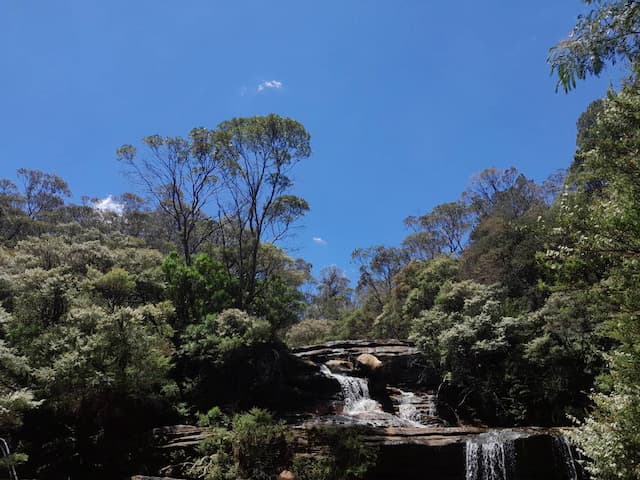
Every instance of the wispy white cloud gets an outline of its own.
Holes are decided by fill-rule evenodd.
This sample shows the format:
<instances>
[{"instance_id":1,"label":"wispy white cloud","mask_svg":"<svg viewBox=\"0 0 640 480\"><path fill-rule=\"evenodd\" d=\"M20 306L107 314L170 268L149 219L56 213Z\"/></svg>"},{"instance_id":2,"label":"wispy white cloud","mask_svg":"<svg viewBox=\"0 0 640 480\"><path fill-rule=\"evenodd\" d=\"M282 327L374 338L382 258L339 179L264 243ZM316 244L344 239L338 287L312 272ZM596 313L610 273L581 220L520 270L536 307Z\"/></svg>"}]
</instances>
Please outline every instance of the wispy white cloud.
<instances>
[{"instance_id":1,"label":"wispy white cloud","mask_svg":"<svg viewBox=\"0 0 640 480\"><path fill-rule=\"evenodd\" d=\"M328 245L328 242L322 238L320 237L313 237L312 240L315 244L322 246L324 246Z\"/></svg>"},{"instance_id":2,"label":"wispy white cloud","mask_svg":"<svg viewBox=\"0 0 640 480\"><path fill-rule=\"evenodd\" d=\"M276 80L271 80L269 81L265 81L261 83L257 86L257 92L261 92L267 89L275 89L277 90L282 88L284 84L280 81Z\"/></svg>"},{"instance_id":3,"label":"wispy white cloud","mask_svg":"<svg viewBox=\"0 0 640 480\"><path fill-rule=\"evenodd\" d=\"M124 210L124 205L118 202L114 199L112 195L108 195L106 198L98 200L92 206L97 210L103 212L112 212L118 215L122 215Z\"/></svg>"}]
</instances>

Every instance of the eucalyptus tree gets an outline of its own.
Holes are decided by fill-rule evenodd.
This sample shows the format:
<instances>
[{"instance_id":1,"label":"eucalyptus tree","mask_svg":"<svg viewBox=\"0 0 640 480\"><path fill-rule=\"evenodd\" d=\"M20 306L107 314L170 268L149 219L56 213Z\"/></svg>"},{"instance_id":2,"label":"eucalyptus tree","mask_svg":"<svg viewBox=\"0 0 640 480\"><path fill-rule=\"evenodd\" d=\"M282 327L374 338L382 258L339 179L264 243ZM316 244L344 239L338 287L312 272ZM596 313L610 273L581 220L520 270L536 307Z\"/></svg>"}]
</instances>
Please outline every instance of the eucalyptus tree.
<instances>
[{"instance_id":1,"label":"eucalyptus tree","mask_svg":"<svg viewBox=\"0 0 640 480\"><path fill-rule=\"evenodd\" d=\"M587 14L579 16L576 24L566 39L560 42L550 50L548 60L552 67L552 73L557 74L558 80L557 89L562 88L565 92L575 88L577 81L592 75L600 75L607 65L623 61L636 64L640 56L640 1L634 0L582 0L591 7Z\"/></svg>"},{"instance_id":2,"label":"eucalyptus tree","mask_svg":"<svg viewBox=\"0 0 640 480\"><path fill-rule=\"evenodd\" d=\"M71 196L71 192L67 183L60 177L56 175L32 169L21 168L17 171L17 175L21 188L18 194L18 201L26 215L35 220L42 218L42 216L52 212L64 205L65 199Z\"/></svg>"},{"instance_id":3,"label":"eucalyptus tree","mask_svg":"<svg viewBox=\"0 0 640 480\"><path fill-rule=\"evenodd\" d=\"M260 265L260 249L262 243L276 243L286 237L295 221L309 210L308 204L304 199L292 194L293 181L290 175L294 166L311 155L310 136L302 124L294 120L272 114L247 118L237 118L221 123L214 132L216 150L224 166L224 193L218 197L219 221L221 225L218 241L224 254L224 260L230 272L236 275L240 282L237 304L239 308L248 308L253 302L259 281L257 277Z\"/></svg>"},{"instance_id":4,"label":"eucalyptus tree","mask_svg":"<svg viewBox=\"0 0 640 480\"><path fill-rule=\"evenodd\" d=\"M352 253L352 260L359 265L360 277L357 284L356 291L363 300L364 305L371 307L376 315L382 312L384 305L388 301L394 285L395 277L410 260L407 251L403 248L379 246L355 249Z\"/></svg>"},{"instance_id":5,"label":"eucalyptus tree","mask_svg":"<svg viewBox=\"0 0 640 480\"><path fill-rule=\"evenodd\" d=\"M221 160L214 139L214 132L204 128L194 128L190 133L188 138L153 135L142 139L147 151L147 155L139 155L135 145L124 145L117 150L118 159L125 164L134 179L155 202L158 208L166 214L172 221L185 262L191 264L192 256L215 229L214 223L206 212L206 208L220 190L222 170Z\"/></svg>"},{"instance_id":6,"label":"eucalyptus tree","mask_svg":"<svg viewBox=\"0 0 640 480\"><path fill-rule=\"evenodd\" d=\"M313 318L327 320L336 320L345 312L353 307L353 290L350 286L350 280L345 274L343 270L336 266L324 267L320 272L320 278L317 287L317 292L312 299L309 316Z\"/></svg>"},{"instance_id":7,"label":"eucalyptus tree","mask_svg":"<svg viewBox=\"0 0 640 480\"><path fill-rule=\"evenodd\" d=\"M453 255L459 255L464 248L466 237L472 224L472 214L470 209L462 200L438 205L427 214L417 217L407 217L404 221L405 225L415 231L405 242L408 247L416 249L421 252L429 252L432 258L443 253Z\"/></svg>"}]
</instances>

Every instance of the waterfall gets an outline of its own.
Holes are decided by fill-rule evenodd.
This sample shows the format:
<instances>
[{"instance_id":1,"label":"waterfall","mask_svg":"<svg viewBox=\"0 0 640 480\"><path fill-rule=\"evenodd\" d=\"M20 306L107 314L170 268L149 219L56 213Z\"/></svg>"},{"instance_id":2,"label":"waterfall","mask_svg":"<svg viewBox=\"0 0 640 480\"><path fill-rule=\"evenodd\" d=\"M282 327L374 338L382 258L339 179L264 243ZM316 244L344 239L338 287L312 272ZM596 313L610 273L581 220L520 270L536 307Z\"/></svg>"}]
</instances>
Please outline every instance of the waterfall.
<instances>
[{"instance_id":1,"label":"waterfall","mask_svg":"<svg viewBox=\"0 0 640 480\"><path fill-rule=\"evenodd\" d=\"M437 418L436 396L433 394L416 394L412 392L408 392L398 389L399 394L398 403L398 414L400 418L405 419L416 424L416 426L426 426L421 423L423 416Z\"/></svg>"},{"instance_id":2,"label":"waterfall","mask_svg":"<svg viewBox=\"0 0 640 480\"><path fill-rule=\"evenodd\" d=\"M420 415L416 405L420 400L414 393L402 391L400 389L400 402L398 406L399 413L399 417L407 420L413 422L419 422L420 419Z\"/></svg>"},{"instance_id":3,"label":"waterfall","mask_svg":"<svg viewBox=\"0 0 640 480\"><path fill-rule=\"evenodd\" d=\"M510 432L492 432L490 433L478 435L474 440L467 440L465 450L466 480L509 480L514 467L515 453L514 441L517 436Z\"/></svg>"},{"instance_id":4,"label":"waterfall","mask_svg":"<svg viewBox=\"0 0 640 480\"><path fill-rule=\"evenodd\" d=\"M340 384L342 393L344 400L344 413L347 415L354 415L371 412L376 413L383 413L380 404L371 398L369 392L368 383L366 379L338 374L332 373L326 365L322 365L321 370L323 374L335 378Z\"/></svg>"},{"instance_id":5,"label":"waterfall","mask_svg":"<svg viewBox=\"0 0 640 480\"><path fill-rule=\"evenodd\" d=\"M5 439L0 438L0 452L2 456L8 459L10 456L10 450L8 445ZM8 467L10 478L10 480L18 480L18 477L15 468L12 464L9 464Z\"/></svg>"},{"instance_id":6,"label":"waterfall","mask_svg":"<svg viewBox=\"0 0 640 480\"><path fill-rule=\"evenodd\" d=\"M564 466L567 477L568 480L579 480L571 447L567 439L564 435L552 436L554 447L554 451L559 457L560 463Z\"/></svg>"}]
</instances>

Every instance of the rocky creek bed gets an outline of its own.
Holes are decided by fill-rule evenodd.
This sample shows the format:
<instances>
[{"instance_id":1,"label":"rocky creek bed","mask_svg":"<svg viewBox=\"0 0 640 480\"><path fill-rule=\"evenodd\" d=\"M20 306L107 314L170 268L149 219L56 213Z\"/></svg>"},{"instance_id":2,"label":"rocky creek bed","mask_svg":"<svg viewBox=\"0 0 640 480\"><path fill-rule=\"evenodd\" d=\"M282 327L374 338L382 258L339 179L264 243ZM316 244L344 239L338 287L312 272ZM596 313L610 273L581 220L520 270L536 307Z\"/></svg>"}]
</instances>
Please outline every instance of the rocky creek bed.
<instances>
[{"instance_id":1,"label":"rocky creek bed","mask_svg":"<svg viewBox=\"0 0 640 480\"><path fill-rule=\"evenodd\" d=\"M456 425L440 415L435 384L430 383L430 375L422 363L418 351L408 342L390 340L386 341L353 341L333 342L294 349L293 354L302 364L305 375L292 377L293 384L302 378L303 387L313 389L314 379L320 384L319 395L303 409L283 415L293 433L296 453L313 455L318 447L311 438L314 430L328 425L338 428L358 428L363 442L378 449L377 465L367 474L367 480L435 479L446 480L523 480L534 479L557 480L576 480L584 478L575 459L575 453L565 438L563 429L530 427L497 429L483 426ZM176 458L175 451L193 451L210 433L209 429L185 425L157 428L153 434L155 446L169 458ZM166 466L161 472L171 475L172 469Z\"/></svg>"}]
</instances>

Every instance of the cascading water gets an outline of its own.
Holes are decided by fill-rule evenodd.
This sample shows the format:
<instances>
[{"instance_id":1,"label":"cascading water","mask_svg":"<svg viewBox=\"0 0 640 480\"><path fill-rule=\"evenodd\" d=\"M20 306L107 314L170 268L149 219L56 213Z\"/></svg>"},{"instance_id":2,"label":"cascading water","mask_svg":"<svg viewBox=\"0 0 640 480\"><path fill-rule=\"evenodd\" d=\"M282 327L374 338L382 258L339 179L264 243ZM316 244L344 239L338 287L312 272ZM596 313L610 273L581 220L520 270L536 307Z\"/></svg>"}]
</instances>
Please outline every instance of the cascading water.
<instances>
[{"instance_id":1,"label":"cascading water","mask_svg":"<svg viewBox=\"0 0 640 480\"><path fill-rule=\"evenodd\" d=\"M399 417L413 422L419 422L420 418L420 414L416 406L416 405L420 400L414 393L410 392L400 391L400 402L398 406L399 413Z\"/></svg>"},{"instance_id":2,"label":"cascading water","mask_svg":"<svg viewBox=\"0 0 640 480\"><path fill-rule=\"evenodd\" d=\"M0 452L4 458L8 458L10 455L10 450L6 441L2 438L0 438ZM10 480L19 480L14 466L9 464L8 468L10 477Z\"/></svg>"},{"instance_id":3,"label":"cascading water","mask_svg":"<svg viewBox=\"0 0 640 480\"><path fill-rule=\"evenodd\" d=\"M379 403L371 398L368 386L368 381L363 378L344 375L331 372L327 365L322 365L321 370L324 375L332 377L338 381L341 387L342 396L344 401L342 416L335 417L340 421L347 419L352 422L376 426L411 427L426 427L412 418L411 406L407 404L400 406L401 411L399 416L384 411Z\"/></svg>"},{"instance_id":4,"label":"cascading water","mask_svg":"<svg viewBox=\"0 0 640 480\"><path fill-rule=\"evenodd\" d=\"M338 374L332 373L326 365L322 365L321 369L323 373L336 379L340 384L344 400L344 408L343 413L347 415L355 415L368 412L379 413L384 413L379 403L372 399L369 392L368 383L366 379Z\"/></svg>"},{"instance_id":5,"label":"cascading water","mask_svg":"<svg viewBox=\"0 0 640 480\"><path fill-rule=\"evenodd\" d=\"M466 474L466 480L508 480L514 468L515 456L514 440L520 437L520 434L508 431L502 431L500 432L492 432L479 435L475 438L466 442L465 452Z\"/></svg>"},{"instance_id":6,"label":"cascading water","mask_svg":"<svg viewBox=\"0 0 640 480\"><path fill-rule=\"evenodd\" d=\"M515 440L527 437L527 433L510 430L501 430L478 435L466 442L466 480L507 480L512 478L516 465ZM560 474L561 478L568 480L578 480L578 474L570 445L565 437L561 435L553 435L552 439L553 455L556 459L555 466L555 472Z\"/></svg>"},{"instance_id":7,"label":"cascading water","mask_svg":"<svg viewBox=\"0 0 640 480\"><path fill-rule=\"evenodd\" d=\"M399 396L397 397L398 401L398 416L401 418L413 423L419 427L426 427L423 423L424 417L428 417L428 423L437 423L437 418L436 395L429 394L409 392L398 389Z\"/></svg>"},{"instance_id":8,"label":"cascading water","mask_svg":"<svg viewBox=\"0 0 640 480\"><path fill-rule=\"evenodd\" d=\"M578 480L578 475L571 447L566 437L562 435L552 437L554 446L554 453L559 457L558 460L565 468L568 480Z\"/></svg>"}]
</instances>

